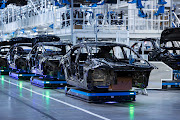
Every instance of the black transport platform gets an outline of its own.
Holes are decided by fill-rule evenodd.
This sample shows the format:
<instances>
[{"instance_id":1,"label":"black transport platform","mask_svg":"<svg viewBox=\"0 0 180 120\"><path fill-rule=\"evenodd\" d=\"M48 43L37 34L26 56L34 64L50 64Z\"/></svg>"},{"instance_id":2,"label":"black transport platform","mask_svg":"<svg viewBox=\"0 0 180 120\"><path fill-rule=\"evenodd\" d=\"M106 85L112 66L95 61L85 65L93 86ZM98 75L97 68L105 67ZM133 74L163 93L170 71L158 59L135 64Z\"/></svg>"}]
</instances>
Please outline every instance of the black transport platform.
<instances>
[{"instance_id":1,"label":"black transport platform","mask_svg":"<svg viewBox=\"0 0 180 120\"><path fill-rule=\"evenodd\" d=\"M59 80L54 78L40 77L31 77L30 81L32 85L34 85L38 87L40 87L46 89L63 89L61 88L65 89L64 88L67 84L67 82L65 81Z\"/></svg>"},{"instance_id":2,"label":"black transport platform","mask_svg":"<svg viewBox=\"0 0 180 120\"><path fill-rule=\"evenodd\" d=\"M163 81L162 84L162 88L165 89L180 89L180 80L174 80L172 81Z\"/></svg>"},{"instance_id":3,"label":"black transport platform","mask_svg":"<svg viewBox=\"0 0 180 120\"><path fill-rule=\"evenodd\" d=\"M13 78L19 80L20 79L31 80L29 79L33 76L38 76L36 74L32 73L20 73L19 71L13 72L15 71L10 71L9 74L9 76Z\"/></svg>"},{"instance_id":4,"label":"black transport platform","mask_svg":"<svg viewBox=\"0 0 180 120\"><path fill-rule=\"evenodd\" d=\"M106 92L92 92L80 89L78 89L74 87L65 87L65 94L71 97L73 97L87 102L98 103L103 103L118 102L122 102L135 101L136 93L137 92L131 91L114 91L110 92L112 91Z\"/></svg>"}]
</instances>

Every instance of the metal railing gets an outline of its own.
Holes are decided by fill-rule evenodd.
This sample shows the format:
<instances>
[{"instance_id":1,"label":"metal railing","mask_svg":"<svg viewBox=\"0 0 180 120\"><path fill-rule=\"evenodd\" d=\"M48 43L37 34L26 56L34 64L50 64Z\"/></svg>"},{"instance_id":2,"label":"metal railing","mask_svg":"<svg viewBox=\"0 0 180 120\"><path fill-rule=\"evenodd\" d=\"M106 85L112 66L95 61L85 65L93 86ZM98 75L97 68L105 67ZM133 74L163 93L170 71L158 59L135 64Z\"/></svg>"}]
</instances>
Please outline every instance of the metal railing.
<instances>
[{"instance_id":1,"label":"metal railing","mask_svg":"<svg viewBox=\"0 0 180 120\"><path fill-rule=\"evenodd\" d=\"M95 28L101 31L125 30L129 30L131 32L137 33L140 31L147 32L151 31L160 32L166 28L167 27L169 27L169 12L165 10L165 12L163 15L155 16L154 13L154 9L144 9L144 12L148 14L146 18L142 18L138 16L138 9L107 9L104 7L93 8L91 7L87 7L85 8L74 8L73 21L73 26L78 25L80 29L88 31L88 30L93 31ZM41 5L42 7L37 9L39 11L37 14L37 10L34 9L34 6L30 6L28 5L20 8L18 7L12 8L14 7L10 7L4 10L2 14L3 22L4 23L0 25L0 28L3 28L3 31L7 32L11 32L19 29L26 28L31 28L40 26L44 26L52 24L54 24L54 28L57 33L60 34L70 34L71 30L71 26L70 9L66 7L60 8L55 8L55 7L51 5L47 5L47 3ZM179 19L178 22L179 24Z\"/></svg>"},{"instance_id":2,"label":"metal railing","mask_svg":"<svg viewBox=\"0 0 180 120\"><path fill-rule=\"evenodd\" d=\"M142 18L138 16L138 10L136 9L128 10L128 13L124 13L123 15L118 15L118 12L116 11L122 11L118 9L113 9L109 10L109 12L112 11L113 11L113 14L108 14L108 12L103 9L105 8L90 8L88 11L92 12L94 13L87 13L87 12L87 8L78 9L80 8L72 10L75 11L77 10L80 13L72 15L74 16L73 21L74 19L73 25L79 25L80 28L78 29L89 30L94 30L94 29L97 25L97 29L104 31L109 30L107 31L116 30L128 30L131 32L137 32L141 31L145 32L152 31L160 32L170 25L169 20L169 11L168 13L167 9L163 15L155 16L154 13L155 13L153 9L151 10L144 10L146 11L144 12L149 14L147 18ZM61 34L62 32L63 31L68 31L69 33L70 25L70 19L71 21L70 14L70 9L68 9L63 11L58 11L55 16L59 16L55 18L57 28L59 28L60 32ZM64 19L63 17L64 15Z\"/></svg>"},{"instance_id":3,"label":"metal railing","mask_svg":"<svg viewBox=\"0 0 180 120\"><path fill-rule=\"evenodd\" d=\"M174 18L173 26L174 25L176 27L180 27L180 18L175 14L177 13L173 12Z\"/></svg>"}]
</instances>

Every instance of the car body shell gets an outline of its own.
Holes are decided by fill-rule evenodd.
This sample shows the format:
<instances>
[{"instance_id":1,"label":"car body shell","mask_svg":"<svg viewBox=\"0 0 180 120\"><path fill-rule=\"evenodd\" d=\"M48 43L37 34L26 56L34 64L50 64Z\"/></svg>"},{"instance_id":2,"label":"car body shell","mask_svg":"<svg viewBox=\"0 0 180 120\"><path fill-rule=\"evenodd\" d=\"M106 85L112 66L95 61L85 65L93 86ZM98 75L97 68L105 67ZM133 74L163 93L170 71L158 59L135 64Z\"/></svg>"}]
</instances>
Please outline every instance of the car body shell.
<instances>
[{"instance_id":1,"label":"car body shell","mask_svg":"<svg viewBox=\"0 0 180 120\"><path fill-rule=\"evenodd\" d=\"M9 45L5 46L7 45L3 46L1 46L0 49L0 69L7 69L8 67L7 58L6 60L6 55L8 52L10 48L10 46Z\"/></svg>"},{"instance_id":2,"label":"car body shell","mask_svg":"<svg viewBox=\"0 0 180 120\"><path fill-rule=\"evenodd\" d=\"M156 40L158 39L149 38L143 39L138 41L142 41L145 42L138 46L138 53L141 54L142 54L142 44L144 44L146 42L150 42L152 46L152 48L149 52L149 50L146 51L145 49L144 53L148 55L148 60L151 61L162 61L172 68L174 70L180 70L180 43L179 45L180 39L180 28L168 28L162 32L160 41ZM136 42L133 46L132 44L132 48L134 48L135 44L136 46L138 42ZM160 42L160 45L158 45L158 42Z\"/></svg>"},{"instance_id":3,"label":"car body shell","mask_svg":"<svg viewBox=\"0 0 180 120\"><path fill-rule=\"evenodd\" d=\"M28 70L26 58L28 54L32 48L32 43L18 43L14 45L13 45L8 52L6 56L6 57L8 64L9 68L20 70L24 72L28 72Z\"/></svg>"},{"instance_id":4,"label":"car body shell","mask_svg":"<svg viewBox=\"0 0 180 120\"><path fill-rule=\"evenodd\" d=\"M91 91L93 91L105 89L109 89L109 86L116 83L117 81L117 77L128 77L128 76L132 77L133 81L133 86L142 88L146 88L148 85L149 74L153 68L148 62L144 60L136 53L130 48L127 46L122 44L110 43L81 43L79 44L74 46L61 60L60 64L63 66L66 79L67 83L74 86ZM118 61L114 61L108 60L108 55L104 56L102 56L106 54L106 52L102 50L116 46L128 49L133 52L138 56L140 60L144 61L147 65L141 64L136 64L136 66L133 62L133 59L123 59ZM92 53L92 47L96 47L101 48L98 52ZM83 51L87 51L84 54ZM125 51L123 53L125 56Z\"/></svg>"},{"instance_id":5,"label":"car body shell","mask_svg":"<svg viewBox=\"0 0 180 120\"><path fill-rule=\"evenodd\" d=\"M66 47L69 46L69 47L72 45L65 43L59 43L61 42L55 43L56 42L52 43L40 43L36 44L28 55L26 59L28 61L28 65L31 72L34 73L45 76L53 78L63 79L64 81L64 75L60 66L59 67L59 62L61 58L65 53L66 55ZM57 49L58 47L58 50L53 51L53 49ZM48 48L49 47L51 48Z\"/></svg>"}]
</instances>

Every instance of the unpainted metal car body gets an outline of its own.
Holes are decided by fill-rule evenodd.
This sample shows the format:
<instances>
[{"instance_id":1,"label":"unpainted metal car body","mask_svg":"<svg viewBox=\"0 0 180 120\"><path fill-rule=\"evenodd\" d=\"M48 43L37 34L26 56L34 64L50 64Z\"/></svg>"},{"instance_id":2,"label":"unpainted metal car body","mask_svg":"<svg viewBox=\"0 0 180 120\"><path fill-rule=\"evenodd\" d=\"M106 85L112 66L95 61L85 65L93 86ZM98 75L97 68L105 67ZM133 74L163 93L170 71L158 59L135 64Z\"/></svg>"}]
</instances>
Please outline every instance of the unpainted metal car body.
<instances>
[{"instance_id":1,"label":"unpainted metal car body","mask_svg":"<svg viewBox=\"0 0 180 120\"><path fill-rule=\"evenodd\" d=\"M63 55L65 55L68 49L70 49L71 44L58 42L52 42L54 43L48 42L50 43L40 43L36 44L28 55L27 57L28 65L32 73L34 73L45 76L60 79L62 79L65 80L63 71L61 67L59 67L59 61Z\"/></svg>"},{"instance_id":2,"label":"unpainted metal car body","mask_svg":"<svg viewBox=\"0 0 180 120\"><path fill-rule=\"evenodd\" d=\"M180 28L171 28L164 30L161 35L160 44L159 46L158 44L158 40L156 39L149 38L140 40L138 41L142 41L145 43L141 43L139 46L137 41L133 46L132 44L132 48L135 48L135 46L139 49L137 50L139 54L142 54L142 44L147 44L149 45L144 45L144 54L147 54L148 56L148 60L151 61L162 61L172 68L174 70L180 70L180 36Z\"/></svg>"},{"instance_id":3,"label":"unpainted metal car body","mask_svg":"<svg viewBox=\"0 0 180 120\"><path fill-rule=\"evenodd\" d=\"M0 65L1 69L8 69L9 67L7 62L6 55L9 51L12 45L13 45L17 42L20 42L18 41L14 41L14 39L10 39L12 40L2 41L0 43ZM21 41L22 41L21 37L20 40Z\"/></svg>"},{"instance_id":4,"label":"unpainted metal car body","mask_svg":"<svg viewBox=\"0 0 180 120\"><path fill-rule=\"evenodd\" d=\"M119 80L119 78L122 84L124 79L128 78L130 83L127 82L128 86L131 82L132 83L130 87L134 86L135 87L145 88L148 86L148 82L150 73L153 68L147 61L142 59L134 50L125 45L121 44L111 43L80 43L82 44L75 45L61 60L61 65L63 65L65 75L67 83L73 86L91 91L108 90L110 90L111 87L116 85ZM128 89L124 89L129 91L129 86Z\"/></svg>"},{"instance_id":5,"label":"unpainted metal car body","mask_svg":"<svg viewBox=\"0 0 180 120\"><path fill-rule=\"evenodd\" d=\"M42 36L38 36L34 38L19 37L10 39L11 40L1 43L3 44L7 44L7 43L12 46L8 53L7 52L6 58L8 62L8 66L13 69L17 69L23 72L30 72L29 69L28 64L26 60L27 55L28 55L32 48L35 44L41 42L45 42L60 41L60 38L56 36L52 35L40 35Z\"/></svg>"},{"instance_id":6,"label":"unpainted metal car body","mask_svg":"<svg viewBox=\"0 0 180 120\"><path fill-rule=\"evenodd\" d=\"M162 32L160 42L161 49L162 49L170 53L171 54L171 58L170 59L165 61L166 65L167 64L175 70L180 70L180 28L170 28L166 29Z\"/></svg>"},{"instance_id":7,"label":"unpainted metal car body","mask_svg":"<svg viewBox=\"0 0 180 120\"><path fill-rule=\"evenodd\" d=\"M131 47L140 54L143 54L143 45L144 47L144 54L148 55L148 60L151 61L160 61L164 59L166 60L166 59L170 57L169 55L171 54L169 53L165 50L161 49L157 43L157 40L156 39L148 38L147 39L143 39L139 40L141 42L139 43L138 41L134 43Z\"/></svg>"},{"instance_id":8,"label":"unpainted metal car body","mask_svg":"<svg viewBox=\"0 0 180 120\"><path fill-rule=\"evenodd\" d=\"M27 72L28 70L27 64L26 57L31 50L32 48L32 43L20 43L13 45L8 52L6 56L9 68L21 70L23 72Z\"/></svg>"}]
</instances>

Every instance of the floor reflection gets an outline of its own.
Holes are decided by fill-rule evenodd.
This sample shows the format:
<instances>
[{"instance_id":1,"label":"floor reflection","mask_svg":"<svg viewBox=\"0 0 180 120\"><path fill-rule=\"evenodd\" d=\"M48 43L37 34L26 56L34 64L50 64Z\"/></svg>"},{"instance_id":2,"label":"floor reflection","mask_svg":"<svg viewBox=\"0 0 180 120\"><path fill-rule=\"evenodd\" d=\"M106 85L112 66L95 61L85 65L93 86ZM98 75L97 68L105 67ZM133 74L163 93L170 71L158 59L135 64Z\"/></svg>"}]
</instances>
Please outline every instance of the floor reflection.
<instances>
[{"instance_id":1,"label":"floor reflection","mask_svg":"<svg viewBox=\"0 0 180 120\"><path fill-rule=\"evenodd\" d=\"M135 109L133 104L130 104L129 107L129 116L130 120L134 120L134 114L135 110L133 109Z\"/></svg>"}]
</instances>

